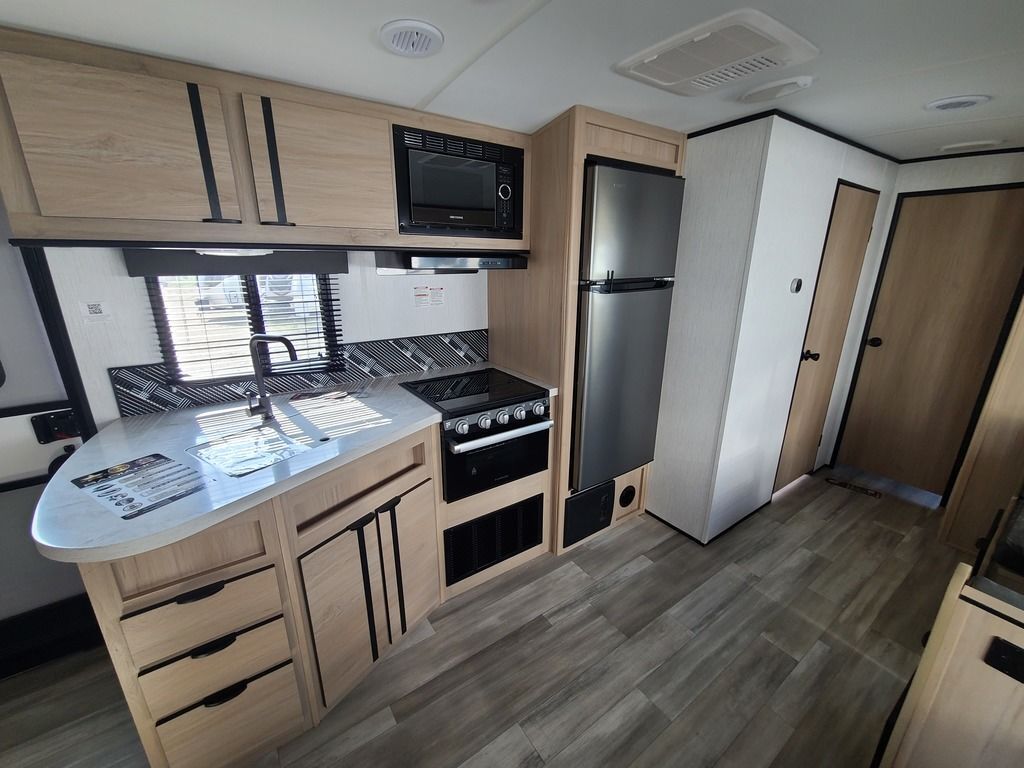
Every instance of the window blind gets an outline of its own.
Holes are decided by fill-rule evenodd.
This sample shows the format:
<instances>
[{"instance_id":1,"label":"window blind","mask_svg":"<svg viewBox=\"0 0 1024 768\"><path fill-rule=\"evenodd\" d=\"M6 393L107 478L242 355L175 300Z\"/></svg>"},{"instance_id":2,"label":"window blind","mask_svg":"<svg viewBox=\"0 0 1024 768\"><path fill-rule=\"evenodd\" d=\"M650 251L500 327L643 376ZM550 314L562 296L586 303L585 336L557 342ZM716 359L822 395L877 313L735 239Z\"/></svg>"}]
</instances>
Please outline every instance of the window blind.
<instances>
[{"instance_id":1,"label":"window blind","mask_svg":"<svg viewBox=\"0 0 1024 768\"><path fill-rule=\"evenodd\" d=\"M269 345L260 352L266 374L306 372L343 369L342 330L337 290L330 275L288 274L282 275L239 275L163 276L146 278L161 352L174 377L183 381L236 378L253 372L247 341L252 333L265 333L287 336L295 345L300 360L291 362L283 345Z\"/></svg>"}]
</instances>

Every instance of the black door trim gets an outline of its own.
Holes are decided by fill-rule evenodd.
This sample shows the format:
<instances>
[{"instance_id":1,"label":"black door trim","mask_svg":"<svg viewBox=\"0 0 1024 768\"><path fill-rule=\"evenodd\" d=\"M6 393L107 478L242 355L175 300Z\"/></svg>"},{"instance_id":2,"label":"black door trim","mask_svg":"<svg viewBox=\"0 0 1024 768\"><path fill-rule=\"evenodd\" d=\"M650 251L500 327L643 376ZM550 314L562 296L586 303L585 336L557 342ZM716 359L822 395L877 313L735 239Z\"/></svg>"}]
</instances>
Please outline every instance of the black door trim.
<instances>
[{"instance_id":1,"label":"black door trim","mask_svg":"<svg viewBox=\"0 0 1024 768\"><path fill-rule=\"evenodd\" d=\"M881 198L881 191L838 177L835 187L828 221L819 259L818 268L816 275L815 286L801 347L801 351L807 349L807 338L811 318L813 314L820 281L820 277L824 262L824 256L828 243L839 193L841 187L845 186L877 195L876 206L876 217L878 203ZM792 388L786 428L787 433L789 421L792 416L792 410L797 384L802 366L802 361ZM775 492L774 487L778 480L779 469L781 465L782 451L780 452L773 480L773 496ZM810 472L816 471L817 467L812 466ZM785 446L785 431L784 433L783 451ZM835 382L835 376L833 376L832 387ZM847 330L849 325L849 318L847 318ZM861 270L863 273L863 257ZM840 357L842 353L840 349Z\"/></svg>"},{"instance_id":2,"label":"black door trim","mask_svg":"<svg viewBox=\"0 0 1024 768\"><path fill-rule=\"evenodd\" d=\"M888 263L904 200L909 198L997 191L1024 188L1024 181L1002 184L910 191L897 194L884 249L861 339L861 343L858 354L829 466L835 467L844 436L861 369L864 354ZM1024 274L1022 274L999 336L963 439L944 491L941 506L947 503L975 429L993 378L1004 350L1006 339L1024 294Z\"/></svg>"}]
</instances>

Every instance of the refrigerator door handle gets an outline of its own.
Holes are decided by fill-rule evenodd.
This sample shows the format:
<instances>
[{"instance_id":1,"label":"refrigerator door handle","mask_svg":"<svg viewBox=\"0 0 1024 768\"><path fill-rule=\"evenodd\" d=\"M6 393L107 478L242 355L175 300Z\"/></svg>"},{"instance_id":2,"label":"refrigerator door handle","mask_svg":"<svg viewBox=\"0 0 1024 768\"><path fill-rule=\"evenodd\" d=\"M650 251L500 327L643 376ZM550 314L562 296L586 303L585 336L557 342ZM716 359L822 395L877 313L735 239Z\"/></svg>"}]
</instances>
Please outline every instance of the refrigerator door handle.
<instances>
[{"instance_id":1,"label":"refrigerator door handle","mask_svg":"<svg viewBox=\"0 0 1024 768\"><path fill-rule=\"evenodd\" d=\"M654 278L650 279L630 280L581 281L581 289L589 292L602 294L623 293L633 291L654 291L672 288L674 284L674 278Z\"/></svg>"}]
</instances>

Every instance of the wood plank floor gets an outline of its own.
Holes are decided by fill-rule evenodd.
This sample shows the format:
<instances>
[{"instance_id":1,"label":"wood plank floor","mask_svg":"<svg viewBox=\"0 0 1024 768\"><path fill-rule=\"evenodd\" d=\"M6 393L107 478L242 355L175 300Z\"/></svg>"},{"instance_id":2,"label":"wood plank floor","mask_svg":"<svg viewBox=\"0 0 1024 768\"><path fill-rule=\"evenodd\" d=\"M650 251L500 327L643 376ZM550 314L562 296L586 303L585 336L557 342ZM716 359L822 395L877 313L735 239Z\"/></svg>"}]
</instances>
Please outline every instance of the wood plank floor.
<instances>
[{"instance_id":1,"label":"wood plank floor","mask_svg":"<svg viewBox=\"0 0 1024 768\"><path fill-rule=\"evenodd\" d=\"M878 498L827 483L821 474L798 481L767 506L704 548L644 514L562 558L545 556L439 608L318 727L256 763L261 767L312 768L319 766L665 766L867 766L883 723L919 659L921 636L930 626L958 555L935 540L941 513L886 494ZM104 650L99 649L0 681L0 766L128 766L146 764Z\"/></svg>"}]
</instances>

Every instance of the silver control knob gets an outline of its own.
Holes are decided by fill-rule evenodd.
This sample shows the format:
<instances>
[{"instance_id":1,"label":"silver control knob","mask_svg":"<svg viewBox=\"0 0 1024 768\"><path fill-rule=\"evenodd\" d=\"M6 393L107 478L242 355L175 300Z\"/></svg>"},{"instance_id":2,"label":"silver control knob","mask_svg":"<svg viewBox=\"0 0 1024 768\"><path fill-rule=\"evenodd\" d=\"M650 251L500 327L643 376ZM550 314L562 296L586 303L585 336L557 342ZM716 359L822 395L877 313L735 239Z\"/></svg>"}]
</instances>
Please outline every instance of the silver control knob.
<instances>
[{"instance_id":1,"label":"silver control knob","mask_svg":"<svg viewBox=\"0 0 1024 768\"><path fill-rule=\"evenodd\" d=\"M526 411L525 407L521 406L516 406L513 412L513 417L517 420L525 420L526 416Z\"/></svg>"},{"instance_id":2,"label":"silver control knob","mask_svg":"<svg viewBox=\"0 0 1024 768\"><path fill-rule=\"evenodd\" d=\"M456 423L455 427L455 431L460 435L464 435L468 434L470 426L466 420L461 420Z\"/></svg>"},{"instance_id":3,"label":"silver control knob","mask_svg":"<svg viewBox=\"0 0 1024 768\"><path fill-rule=\"evenodd\" d=\"M503 200L509 200L511 196L512 192L511 188L509 184L504 183L499 185L497 192L498 196Z\"/></svg>"},{"instance_id":4,"label":"silver control knob","mask_svg":"<svg viewBox=\"0 0 1024 768\"><path fill-rule=\"evenodd\" d=\"M489 429L492 425L492 420L490 416L484 414L479 417L478 422L478 426L482 429Z\"/></svg>"},{"instance_id":5,"label":"silver control knob","mask_svg":"<svg viewBox=\"0 0 1024 768\"><path fill-rule=\"evenodd\" d=\"M533 405L532 410L533 414L537 416L543 416L545 412L545 406L542 402L538 402Z\"/></svg>"},{"instance_id":6,"label":"silver control knob","mask_svg":"<svg viewBox=\"0 0 1024 768\"><path fill-rule=\"evenodd\" d=\"M495 419L499 425L508 425L510 418L509 414L507 410L501 410L495 415Z\"/></svg>"}]
</instances>

